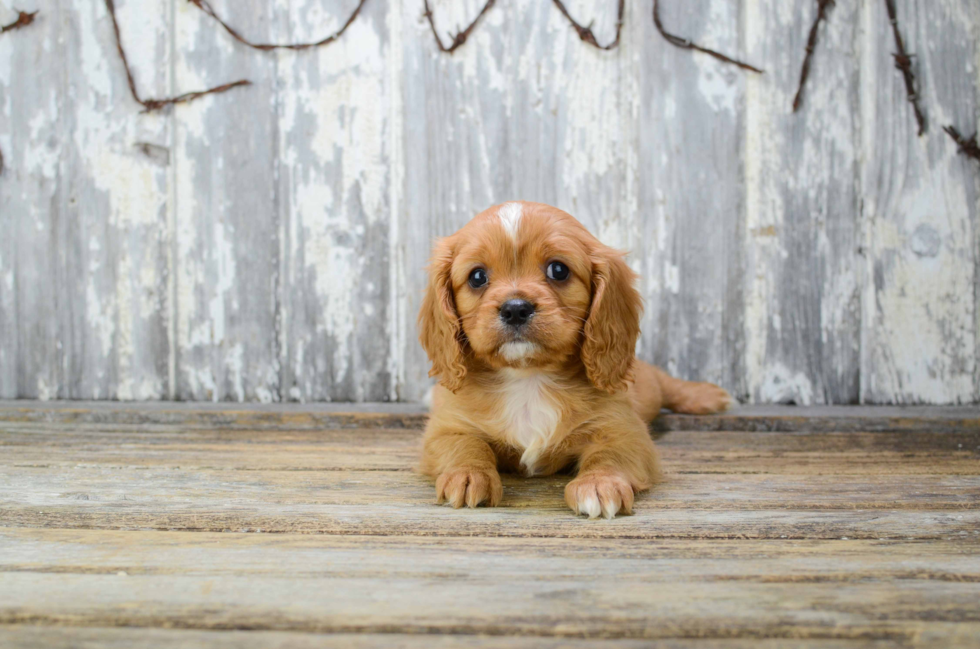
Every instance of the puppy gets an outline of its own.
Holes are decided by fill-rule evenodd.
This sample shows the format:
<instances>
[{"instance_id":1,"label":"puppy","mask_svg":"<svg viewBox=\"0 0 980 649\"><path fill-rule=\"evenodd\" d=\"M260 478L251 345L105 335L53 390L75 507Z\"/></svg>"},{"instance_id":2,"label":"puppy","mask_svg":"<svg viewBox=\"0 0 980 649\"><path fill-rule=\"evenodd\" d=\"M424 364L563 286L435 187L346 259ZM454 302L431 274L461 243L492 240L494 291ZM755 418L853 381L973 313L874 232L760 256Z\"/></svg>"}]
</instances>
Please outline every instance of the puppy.
<instances>
[{"instance_id":1,"label":"puppy","mask_svg":"<svg viewBox=\"0 0 980 649\"><path fill-rule=\"evenodd\" d=\"M432 363L430 375L439 377L424 438L420 470L435 480L438 503L448 502L454 507L499 504L503 493L499 472L546 476L573 467L577 475L565 488L566 503L578 515L613 517L619 512L631 513L635 494L652 486L661 476L658 455L646 425L665 407L678 412L703 414L724 410L734 402L727 392L712 384L681 381L634 357L643 302L634 286L635 276L620 253L603 245L569 214L543 204L512 202L487 209L450 237L437 241L431 258L429 281L419 316L420 340Z\"/></svg>"}]
</instances>

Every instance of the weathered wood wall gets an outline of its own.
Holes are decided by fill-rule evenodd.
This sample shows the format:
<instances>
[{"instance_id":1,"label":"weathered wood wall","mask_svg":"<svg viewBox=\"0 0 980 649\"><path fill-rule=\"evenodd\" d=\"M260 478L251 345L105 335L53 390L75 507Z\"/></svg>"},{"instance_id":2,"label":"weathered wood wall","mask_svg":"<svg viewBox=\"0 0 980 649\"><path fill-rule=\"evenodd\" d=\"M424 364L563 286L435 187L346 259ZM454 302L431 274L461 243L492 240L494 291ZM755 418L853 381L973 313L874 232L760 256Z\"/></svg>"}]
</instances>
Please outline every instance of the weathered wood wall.
<instances>
[{"instance_id":1,"label":"weathered wood wall","mask_svg":"<svg viewBox=\"0 0 980 649\"><path fill-rule=\"evenodd\" d=\"M669 29L767 68L759 77L667 44L654 30L650 0L628 0L621 47L608 53L587 47L548 0L499 0L465 45L450 57L437 51L419 0L368 0L362 15L338 42L316 51L262 53L241 46L186 0L116 0L121 27L139 87L147 96L166 96L247 77L255 85L155 114L143 114L130 96L102 0L19 0L17 9L41 11L34 26L0 36L0 143L8 168L0 179L0 398L247 400L415 400L425 390L427 363L415 340L415 317L429 243L492 203L519 197L567 208L609 244L630 249L647 303L640 354L678 374L718 381L744 399L762 402L976 402L980 393L980 165L962 155L940 129L949 122L970 134L980 121L980 4L973 0L897 0L899 17L917 72L930 131L920 139L892 55L894 45L883 0L839 1L822 29L803 108L790 112L815 0L663 0L661 14ZM336 29L355 7L355 0L212 0L217 10L254 41L312 41ZM605 43L614 34L615 1L565 0L570 11ZM435 21L443 34L470 22L484 0L434 0ZM0 23L14 19L11 5L1 0Z\"/></svg>"}]
</instances>

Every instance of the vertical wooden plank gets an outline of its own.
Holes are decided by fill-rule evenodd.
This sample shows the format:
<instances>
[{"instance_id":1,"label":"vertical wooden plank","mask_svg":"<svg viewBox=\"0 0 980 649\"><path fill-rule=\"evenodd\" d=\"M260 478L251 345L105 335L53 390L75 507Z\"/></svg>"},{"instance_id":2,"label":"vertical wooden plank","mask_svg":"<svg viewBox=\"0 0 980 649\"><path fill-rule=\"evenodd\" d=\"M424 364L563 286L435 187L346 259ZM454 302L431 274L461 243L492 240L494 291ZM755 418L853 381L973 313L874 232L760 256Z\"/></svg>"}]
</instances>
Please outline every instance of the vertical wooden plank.
<instances>
[{"instance_id":1,"label":"vertical wooden plank","mask_svg":"<svg viewBox=\"0 0 980 649\"><path fill-rule=\"evenodd\" d=\"M974 317L976 325L974 343L974 354L975 358L974 375L975 379L974 388L974 401L980 403L980 252L975 255L974 297ZM976 63L974 67L975 79L975 93L977 97L975 108L976 124L975 132L980 133L980 4L975 4L974 11L973 33L974 37ZM976 194L976 216L973 227L975 244L974 250L980 251L980 169L974 165Z\"/></svg>"},{"instance_id":2,"label":"vertical wooden plank","mask_svg":"<svg viewBox=\"0 0 980 649\"><path fill-rule=\"evenodd\" d=\"M0 176L0 251L0 398L53 398L64 394L58 311L58 237L64 218L64 193L62 189L64 137L59 108L64 104L64 50L58 34L63 8L55 3L24 2L18 9L34 12L43 9L32 26L0 36L0 144L7 170ZM16 11L0 8L0 22L7 25L17 19Z\"/></svg>"},{"instance_id":3,"label":"vertical wooden plank","mask_svg":"<svg viewBox=\"0 0 980 649\"><path fill-rule=\"evenodd\" d=\"M38 276L27 270L19 281L39 281L25 290L54 293L55 312L47 311L40 331L53 337L56 356L45 354L47 366L40 374L58 373L58 385L23 391L20 395L77 399L158 399L166 394L168 344L165 311L167 263L166 248L166 203L167 175L165 147L168 135L168 118L164 115L142 115L129 94L124 69L117 53L111 24L104 2L63 2L51 17L58 21L62 46L59 74L65 94L60 110L62 140L58 163L59 209L46 214L31 206L24 214L40 216L49 232L45 254L52 259L53 275ZM166 5L143 12L136 2L117 3L118 15L137 80L147 93L166 93L169 13ZM35 325L28 318L21 327Z\"/></svg>"},{"instance_id":4,"label":"vertical wooden plank","mask_svg":"<svg viewBox=\"0 0 980 649\"><path fill-rule=\"evenodd\" d=\"M179 93L246 78L254 85L175 108L175 152L176 296L175 313L177 398L191 400L279 400L279 376L276 322L279 251L279 213L275 167L278 131L276 107L276 56L255 51L233 41L213 20L188 2L176 2L174 88ZM256 42L275 42L277 34L271 21L274 8L262 0L214 0L214 9L245 36Z\"/></svg>"},{"instance_id":5,"label":"vertical wooden plank","mask_svg":"<svg viewBox=\"0 0 980 649\"><path fill-rule=\"evenodd\" d=\"M633 102L638 115L637 209L642 225L635 247L646 305L640 356L681 377L718 382L743 399L747 391L743 358L743 286L744 184L742 163L746 72L700 53L679 49L666 42L654 28L648 3L637 3L629 24L638 49L639 91ZM740 58L740 3L727 0L696 0L688 2L661 2L660 16L669 31Z\"/></svg>"},{"instance_id":6,"label":"vertical wooden plank","mask_svg":"<svg viewBox=\"0 0 980 649\"><path fill-rule=\"evenodd\" d=\"M506 45L499 29L504 20L505 5L493 8L461 48L451 55L439 52L423 14L422 0L408 0L401 5L404 35L403 132L404 171L403 210L399 216L400 250L403 266L396 290L406 295L401 325L405 332L401 360L404 370L396 389L400 400L420 400L430 382L427 378L429 363L417 341L416 318L425 281L425 267L434 237L450 234L505 192L509 165L497 165L505 131L502 121L506 94L502 68ZM469 24L480 10L484 0L434 1L430 2L441 37L448 42L447 35Z\"/></svg>"},{"instance_id":7,"label":"vertical wooden plank","mask_svg":"<svg viewBox=\"0 0 980 649\"><path fill-rule=\"evenodd\" d=\"M861 182L867 232L866 282L864 289L864 335L861 395L865 402L898 402L963 403L977 400L977 297L980 215L976 163L958 154L956 145L940 130L944 124L976 124L978 104L976 62L977 4L958 0L896 0L899 25L909 52L913 53L921 104L929 122L928 133L920 139L903 82L893 63L894 41L884 2L869 2L861 17L867 36L862 45L862 151Z\"/></svg>"},{"instance_id":8,"label":"vertical wooden plank","mask_svg":"<svg viewBox=\"0 0 980 649\"><path fill-rule=\"evenodd\" d=\"M510 167L509 195L499 196L500 201L515 198L550 203L571 213L606 244L627 250L635 240L635 218L626 210L628 161L635 145L628 113L633 107L623 99L632 80L628 57L634 51L627 41L612 51L601 51L583 42L552 2L517 1L504 15L506 23L500 28L507 40L504 60L508 95L504 117L505 148L501 151L503 166ZM566 0L565 5L572 17L582 25L590 25L599 44L609 43L616 37L617 1L597 3L592 0Z\"/></svg>"},{"instance_id":9,"label":"vertical wooden plank","mask_svg":"<svg viewBox=\"0 0 980 649\"><path fill-rule=\"evenodd\" d=\"M399 224L403 273L395 289L407 296L400 316L405 333L400 359L405 369L396 393L402 400L420 399L427 387L428 361L416 341L415 320L425 277L424 269L434 237L451 234L477 213L495 203L516 199L546 202L568 210L612 246L627 247L633 231L632 216L623 213L627 198L626 172L631 144L621 113L623 50L603 53L583 43L550 1L526 0L496 4L461 48L451 55L439 52L422 11L422 2L404 2L401 19L404 26L403 145L405 163L402 213ZM484 4L483 0L456 2L434 0L431 4L439 33L447 44L455 32L469 24ZM602 6L582 0L565 4L580 23L593 22L598 41L605 43L614 37L615 3Z\"/></svg>"},{"instance_id":10,"label":"vertical wooden plank","mask_svg":"<svg viewBox=\"0 0 980 649\"><path fill-rule=\"evenodd\" d=\"M391 174L389 151L389 91L387 18L390 3L370 1L338 41L316 50L283 53L280 58L280 208L284 218L283 292L281 302L283 397L291 400L380 401L388 399L391 391L388 336L389 280L389 186ZM358 4L356 0L325 4L320 0L290 0L288 10L288 26L280 36L283 41L317 41L340 28Z\"/></svg>"},{"instance_id":11,"label":"vertical wooden plank","mask_svg":"<svg viewBox=\"0 0 980 649\"><path fill-rule=\"evenodd\" d=\"M819 30L819 42L802 106L797 114L791 113L808 35L818 4L806 1L792 8L780 0L747 0L746 31L751 59L765 63L767 75L748 79L746 159L746 224L743 238L747 262L745 342L748 388L753 401L785 403L853 403L859 399L860 338L860 292L857 250L859 245L856 136L858 108L858 71L854 55L858 14L854 3L838 3Z\"/></svg>"},{"instance_id":12,"label":"vertical wooden plank","mask_svg":"<svg viewBox=\"0 0 980 649\"><path fill-rule=\"evenodd\" d=\"M405 191L404 180L406 171L404 101L407 74L405 63L404 41L406 37L403 6L397 5L387 12L388 42L386 61L388 80L388 119L386 133L386 147L390 168L390 176L388 180L388 307L387 330L388 356L388 400L399 400L402 387L405 383L407 341L415 341L414 328L407 328L410 299L406 290L406 248L401 223Z\"/></svg>"}]
</instances>

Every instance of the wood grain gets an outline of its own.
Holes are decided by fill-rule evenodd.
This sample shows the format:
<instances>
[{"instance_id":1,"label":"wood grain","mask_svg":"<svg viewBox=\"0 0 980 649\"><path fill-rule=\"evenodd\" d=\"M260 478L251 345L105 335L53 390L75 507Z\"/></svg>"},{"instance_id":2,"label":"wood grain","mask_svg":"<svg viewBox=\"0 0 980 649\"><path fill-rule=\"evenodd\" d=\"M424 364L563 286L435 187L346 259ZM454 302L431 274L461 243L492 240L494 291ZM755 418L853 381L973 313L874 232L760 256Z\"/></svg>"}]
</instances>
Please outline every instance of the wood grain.
<instances>
[{"instance_id":1,"label":"wood grain","mask_svg":"<svg viewBox=\"0 0 980 649\"><path fill-rule=\"evenodd\" d=\"M798 11L787 11L784 1L749 2L746 34L753 60L784 63L768 66L766 75L752 75L747 81L748 105L745 151L746 164L744 253L747 257L745 295L745 361L751 401L767 403L857 403L859 399L861 314L861 277L858 254L861 217L856 163L861 154L855 142L860 108L858 101L859 71L853 60L853 44L857 37L857 3L840 3L820 29L820 47L813 60L806 103L798 113L791 111L808 34L819 3L803 2Z\"/></svg>"},{"instance_id":2,"label":"wood grain","mask_svg":"<svg viewBox=\"0 0 980 649\"><path fill-rule=\"evenodd\" d=\"M907 50L913 52L919 99L928 121L928 134L920 138L903 80L893 63L894 40L883 3L871 3L864 13L864 33L860 53L864 74L861 105L862 149L866 152L860 178L866 230L865 289L863 296L862 400L866 402L929 402L968 403L978 401L978 276L980 197L975 163L957 153L956 145L940 131L943 122L975 123L978 105L975 63L978 49L976 34L977 6L952 0L923 4L906 0L897 0L896 7Z\"/></svg>"},{"instance_id":3,"label":"wood grain","mask_svg":"<svg viewBox=\"0 0 980 649\"><path fill-rule=\"evenodd\" d=\"M377 632L593 638L754 638L914 640L920 632L947 637L978 628L973 602L980 591L980 567L975 556L939 543L936 554L922 559L921 546L845 541L833 549L788 541L779 545L745 542L735 559L697 544L661 544L655 549L637 541L595 542L568 549L568 541L462 540L418 544L410 540L331 539L326 542L294 537L156 533L53 533L52 539L35 530L8 538L13 553L0 570L0 623L75 624L84 621L93 626L158 627L168 623L191 629L370 633ZM17 561L40 553L57 555L50 570ZM893 552L893 561L869 559L869 554ZM887 601L887 614L875 605ZM383 592L382 607L374 594Z\"/></svg>"},{"instance_id":4,"label":"wood grain","mask_svg":"<svg viewBox=\"0 0 980 649\"><path fill-rule=\"evenodd\" d=\"M382 401L390 398L392 387L388 344L382 343L389 334L389 193L392 180L389 142L393 136L389 126L392 78L387 72L389 43L387 18L394 5L383 2L369 2L341 40L314 51L278 54L278 130L280 134L276 159L282 227L281 292L277 298L280 376L279 401ZM290 0L281 14L280 40L313 40L343 24L356 2L324 4L321 0Z\"/></svg>"},{"instance_id":5,"label":"wood grain","mask_svg":"<svg viewBox=\"0 0 980 649\"><path fill-rule=\"evenodd\" d=\"M58 314L57 291L39 291L36 286L59 286L59 256L50 252L58 248L63 235L68 197L60 179L65 173L66 144L63 138L64 124L57 107L65 99L65 89L60 81L65 47L58 39L58 21L41 18L25 29L11 31L0 37L0 143L7 168L0 178L0 230L6 234L0 238L0 395L33 398L55 398L68 396L62 389L64 372L63 349L59 349L61 323ZM0 21L9 25L18 15L4 5ZM18 9L30 12L38 10L39 3L25 1ZM45 54L45 43L49 44L50 54Z\"/></svg>"},{"instance_id":6,"label":"wood grain","mask_svg":"<svg viewBox=\"0 0 980 649\"><path fill-rule=\"evenodd\" d=\"M638 500L634 516L592 522L571 515L562 499L565 476L530 480L506 475L502 507L465 510L435 506L430 482L409 470L418 450L419 429L351 428L352 421L372 413L349 413L346 427L315 427L296 405L243 413L215 406L211 417L194 422L194 408L101 407L102 421L49 417L56 407L31 413L21 406L17 413L0 412L0 639L4 646L312 646L594 646L749 646L973 646L980 630L975 604L980 593L980 426L930 431L924 425L882 432L764 432L672 431L658 439L668 473L666 482Z\"/></svg>"},{"instance_id":7,"label":"wood grain","mask_svg":"<svg viewBox=\"0 0 980 649\"><path fill-rule=\"evenodd\" d=\"M279 399L277 315L280 226L280 211L275 172L278 156L277 73L275 57L253 51L235 42L198 8L186 2L174 2L176 55L174 63L177 91L220 84L232 79L249 79L253 85L235 93L209 97L175 109L174 162L173 176L175 203L172 219L174 309L172 326L175 384L171 399L206 401L271 401ZM265 0L233 1L217 0L213 6L255 40L274 41L277 35L269 21L276 15Z\"/></svg>"},{"instance_id":8,"label":"wood grain","mask_svg":"<svg viewBox=\"0 0 980 649\"><path fill-rule=\"evenodd\" d=\"M415 319L431 243L493 203L519 198L548 202L568 210L608 244L628 250L647 302L639 354L685 377L717 381L748 402L970 404L980 400L980 227L980 188L975 167L940 130L948 122L968 135L977 122L979 8L963 0L897 2L898 21L910 49L930 130L917 138L902 78L891 59L895 43L882 2L840 4L822 26L803 110L789 110L815 2L695 0L661 3L662 18L673 30L761 65L768 73L756 76L668 44L654 31L649 0L628 0L621 45L609 52L586 45L550 1L498 2L452 56L438 51L418 0L370 3L337 43L307 52L258 52L239 45L198 9L181 0L116 2L138 87L147 95L170 95L246 77L256 85L148 116L130 99L103 2L58 2L47 8L27 0L17 9L42 10L35 23L0 39L0 145L9 161L0 185L0 398L234 401L418 401L429 387L428 362L416 341ZM314 40L336 28L353 4L298 0L216 2L215 9L252 40ZM615 34L616 3L574 0L563 5L604 44ZM472 21L484 0L432 1L435 23L444 34Z\"/></svg>"},{"instance_id":9,"label":"wood grain","mask_svg":"<svg viewBox=\"0 0 980 649\"><path fill-rule=\"evenodd\" d=\"M749 394L745 369L744 274L745 182L743 165L728 162L742 159L746 113L745 74L708 56L673 47L656 32L647 3L635 3L630 17L628 47L633 47L632 84L623 101L635 116L635 151L629 171L633 189L626 213L637 213L640 235L632 244L632 264L640 273L646 310L642 324L640 356L680 376L716 382L744 400ZM698 0L694 2L660 2L660 16L672 31L692 40L737 55L740 48L740 14L744 3L725 0Z\"/></svg>"},{"instance_id":10,"label":"wood grain","mask_svg":"<svg viewBox=\"0 0 980 649\"><path fill-rule=\"evenodd\" d=\"M0 628L0 642L11 649L32 649L41 646L57 649L99 648L124 649L145 645L167 649L229 648L244 649L275 647L304 649L340 647L346 649L369 649L397 647L408 649L471 647L482 649L538 648L549 649L609 648L622 649L647 649L651 647L678 649L697 647L736 649L757 648L767 649L785 646L778 641L738 640L707 641L703 640L669 640L653 642L646 640L550 638L537 637L525 638L510 636L444 636L415 633L410 635L390 633L364 634L259 631L203 631L199 630L49 627L12 625ZM847 649L876 645L860 640L810 640L806 646L818 649Z\"/></svg>"}]
</instances>

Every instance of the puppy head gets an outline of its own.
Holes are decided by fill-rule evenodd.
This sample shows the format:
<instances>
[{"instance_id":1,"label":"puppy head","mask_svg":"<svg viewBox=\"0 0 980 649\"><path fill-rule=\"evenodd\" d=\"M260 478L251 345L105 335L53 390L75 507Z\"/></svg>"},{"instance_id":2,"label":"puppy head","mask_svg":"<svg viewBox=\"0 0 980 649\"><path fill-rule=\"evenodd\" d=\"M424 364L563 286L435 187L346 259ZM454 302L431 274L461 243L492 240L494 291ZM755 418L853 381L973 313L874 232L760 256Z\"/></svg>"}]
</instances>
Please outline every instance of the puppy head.
<instances>
[{"instance_id":1,"label":"puppy head","mask_svg":"<svg viewBox=\"0 0 980 649\"><path fill-rule=\"evenodd\" d=\"M631 374L641 309L641 299L633 284L635 277L619 253L601 244L574 218L552 206L513 201L484 211L455 234L436 243L429 269L429 282L419 317L421 342L433 364L430 375L437 376L450 391L459 389L471 360L493 368L544 368L560 366L578 354L593 385L610 393L625 389Z\"/></svg>"}]
</instances>

